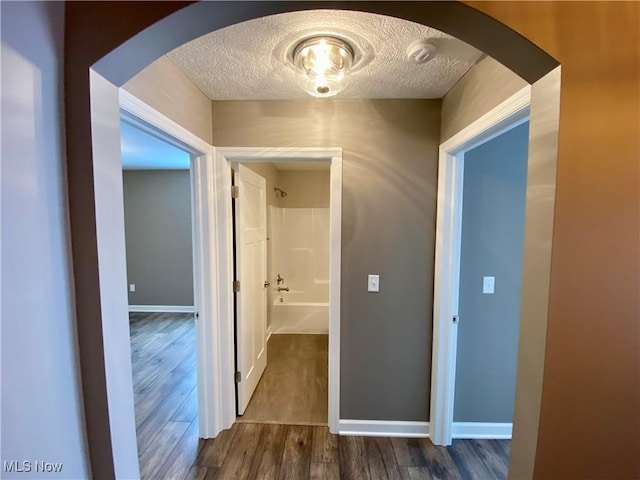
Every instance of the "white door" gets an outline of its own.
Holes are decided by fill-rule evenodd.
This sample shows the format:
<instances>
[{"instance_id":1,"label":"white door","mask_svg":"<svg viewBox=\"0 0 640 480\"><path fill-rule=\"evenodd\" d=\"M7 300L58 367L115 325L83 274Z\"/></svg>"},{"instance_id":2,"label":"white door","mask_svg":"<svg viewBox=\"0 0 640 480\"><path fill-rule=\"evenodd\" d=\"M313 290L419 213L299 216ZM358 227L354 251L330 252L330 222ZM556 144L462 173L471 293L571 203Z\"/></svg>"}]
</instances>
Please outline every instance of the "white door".
<instances>
[{"instance_id":1,"label":"white door","mask_svg":"<svg viewBox=\"0 0 640 480\"><path fill-rule=\"evenodd\" d=\"M266 183L265 179L242 165L235 170L235 184L240 190L235 205L236 239L236 278L240 283L240 288L237 294L237 310L236 314L237 330L236 334L237 364L241 379L237 385L237 393L238 415L243 414L267 365L266 332L267 305L266 242Z\"/></svg>"}]
</instances>

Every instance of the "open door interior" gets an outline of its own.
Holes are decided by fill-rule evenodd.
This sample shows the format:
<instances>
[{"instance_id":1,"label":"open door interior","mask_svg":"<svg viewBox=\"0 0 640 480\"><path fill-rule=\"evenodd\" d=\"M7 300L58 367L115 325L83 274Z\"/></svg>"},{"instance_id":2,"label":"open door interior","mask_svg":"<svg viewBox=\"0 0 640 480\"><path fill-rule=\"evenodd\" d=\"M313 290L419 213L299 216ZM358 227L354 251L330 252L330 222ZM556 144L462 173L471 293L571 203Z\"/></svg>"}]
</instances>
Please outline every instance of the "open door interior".
<instances>
[{"instance_id":1,"label":"open door interior","mask_svg":"<svg viewBox=\"0 0 640 480\"><path fill-rule=\"evenodd\" d=\"M236 358L239 375L237 386L237 413L242 416L267 365L267 297L266 216L266 180L245 166L238 164L235 170L234 185L238 187L238 194L235 200L235 221L236 279L239 283L239 290L236 294Z\"/></svg>"}]
</instances>

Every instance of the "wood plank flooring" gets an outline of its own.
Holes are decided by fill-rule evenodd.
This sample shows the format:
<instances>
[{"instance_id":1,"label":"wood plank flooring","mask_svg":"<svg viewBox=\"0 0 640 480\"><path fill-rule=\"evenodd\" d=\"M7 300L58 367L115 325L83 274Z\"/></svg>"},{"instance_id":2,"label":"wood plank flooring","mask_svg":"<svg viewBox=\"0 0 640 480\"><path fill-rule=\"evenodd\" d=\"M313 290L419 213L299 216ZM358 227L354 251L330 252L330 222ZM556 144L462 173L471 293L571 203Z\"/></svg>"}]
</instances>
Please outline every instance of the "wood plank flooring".
<instances>
[{"instance_id":1,"label":"wood plank flooring","mask_svg":"<svg viewBox=\"0 0 640 480\"><path fill-rule=\"evenodd\" d=\"M328 335L302 334L274 334L269 338L267 354L268 362L266 369L244 414L236 421L244 423L274 423L294 425L328 425Z\"/></svg>"},{"instance_id":2,"label":"wood plank flooring","mask_svg":"<svg viewBox=\"0 0 640 480\"><path fill-rule=\"evenodd\" d=\"M470 479L489 480L506 478L510 442L493 440L455 440L452 447L435 447L429 439L415 439L372 437L341 437L330 434L326 426L237 423L229 430L221 432L216 439L198 440L193 321L191 314L131 314L131 336L137 431L141 474L142 479L319 479L408 479Z\"/></svg>"},{"instance_id":3,"label":"wood plank flooring","mask_svg":"<svg viewBox=\"0 0 640 480\"><path fill-rule=\"evenodd\" d=\"M506 478L508 461L508 441L488 440L454 440L453 447L436 447L427 439L408 439L377 437L341 437L330 434L327 427L315 426L236 423L231 429L216 439L203 441L195 461L186 478L191 479L337 479L367 480L390 479L406 480L421 479L452 479L497 480Z\"/></svg>"},{"instance_id":4,"label":"wood plank flooring","mask_svg":"<svg viewBox=\"0 0 640 480\"><path fill-rule=\"evenodd\" d=\"M183 477L191 466L199 448L198 429L194 321L192 314L146 313L130 313L130 334L137 440L141 477L151 479L174 478L174 474Z\"/></svg>"}]
</instances>

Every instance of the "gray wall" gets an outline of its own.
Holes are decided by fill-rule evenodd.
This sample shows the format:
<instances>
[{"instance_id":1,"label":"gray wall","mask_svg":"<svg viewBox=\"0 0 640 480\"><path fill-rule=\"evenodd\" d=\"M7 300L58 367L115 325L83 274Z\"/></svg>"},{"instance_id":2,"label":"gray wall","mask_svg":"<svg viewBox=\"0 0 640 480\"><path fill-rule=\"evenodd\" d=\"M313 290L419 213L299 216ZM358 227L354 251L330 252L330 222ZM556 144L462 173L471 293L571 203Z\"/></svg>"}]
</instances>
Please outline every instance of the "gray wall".
<instances>
[{"instance_id":1,"label":"gray wall","mask_svg":"<svg viewBox=\"0 0 640 480\"><path fill-rule=\"evenodd\" d=\"M529 124L525 123L474 149L465 154L461 255L458 341L455 395L454 421L511 423L513 418L521 289ZM495 276L495 294L482 294L482 276Z\"/></svg>"},{"instance_id":2,"label":"gray wall","mask_svg":"<svg viewBox=\"0 0 640 480\"><path fill-rule=\"evenodd\" d=\"M328 170L308 171L302 171L284 170L279 172L279 177L280 187L287 192L287 196L280 199L280 206L288 208L328 208L330 205L330 171Z\"/></svg>"},{"instance_id":3,"label":"gray wall","mask_svg":"<svg viewBox=\"0 0 640 480\"><path fill-rule=\"evenodd\" d=\"M129 305L155 305L194 306L190 190L190 172L186 170L128 170L123 172L126 247L128 284L135 283L137 292L129 292Z\"/></svg>"},{"instance_id":4,"label":"gray wall","mask_svg":"<svg viewBox=\"0 0 640 480\"><path fill-rule=\"evenodd\" d=\"M527 82L494 59L487 56L471 68L450 90L442 99L442 116L441 139L444 142L458 132L527 85Z\"/></svg>"},{"instance_id":5,"label":"gray wall","mask_svg":"<svg viewBox=\"0 0 640 480\"><path fill-rule=\"evenodd\" d=\"M210 144L212 143L212 132L211 101L168 57L163 55L123 85L124 89L157 110Z\"/></svg>"},{"instance_id":6,"label":"gray wall","mask_svg":"<svg viewBox=\"0 0 640 480\"><path fill-rule=\"evenodd\" d=\"M1 473L2 478L89 478L89 473L77 352L76 326L70 251L63 110L64 6L61 2L1 2L1 113L4 120L1 133L1 281L2 289L1 318L1 462L43 460L63 463L62 473L53 474L31 473Z\"/></svg>"},{"instance_id":7,"label":"gray wall","mask_svg":"<svg viewBox=\"0 0 640 480\"><path fill-rule=\"evenodd\" d=\"M340 417L346 419L427 421L429 409L432 309L437 161L440 132L440 100L309 100L305 101L247 101L213 102L213 137L215 146L263 146L267 147L308 146L341 146L343 150L343 186L341 344L341 396ZM380 274L380 294L366 293L367 274Z\"/></svg>"}]
</instances>

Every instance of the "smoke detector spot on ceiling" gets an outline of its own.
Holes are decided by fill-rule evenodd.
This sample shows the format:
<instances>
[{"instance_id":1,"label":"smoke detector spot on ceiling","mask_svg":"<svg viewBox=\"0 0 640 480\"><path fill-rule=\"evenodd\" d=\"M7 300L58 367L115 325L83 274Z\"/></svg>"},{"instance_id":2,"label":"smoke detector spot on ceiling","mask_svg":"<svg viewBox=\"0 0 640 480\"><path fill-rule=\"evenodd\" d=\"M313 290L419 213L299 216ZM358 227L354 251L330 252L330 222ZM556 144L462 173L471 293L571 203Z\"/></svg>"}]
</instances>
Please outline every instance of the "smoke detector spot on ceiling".
<instances>
[{"instance_id":1,"label":"smoke detector spot on ceiling","mask_svg":"<svg viewBox=\"0 0 640 480\"><path fill-rule=\"evenodd\" d=\"M407 55L410 62L416 64L424 64L435 58L437 53L437 49L434 44L427 40L418 40L410 45L407 49Z\"/></svg>"}]
</instances>

